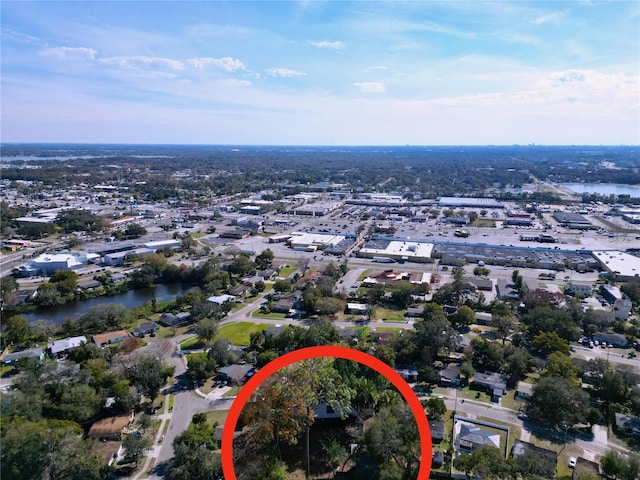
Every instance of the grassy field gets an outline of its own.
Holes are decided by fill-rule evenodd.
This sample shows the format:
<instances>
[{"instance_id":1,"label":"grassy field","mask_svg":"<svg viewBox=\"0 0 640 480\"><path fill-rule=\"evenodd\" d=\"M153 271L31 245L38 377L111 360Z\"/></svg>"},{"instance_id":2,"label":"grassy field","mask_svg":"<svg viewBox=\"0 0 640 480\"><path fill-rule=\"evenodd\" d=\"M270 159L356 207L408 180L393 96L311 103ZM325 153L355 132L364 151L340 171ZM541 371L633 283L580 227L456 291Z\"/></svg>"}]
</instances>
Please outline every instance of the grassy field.
<instances>
[{"instance_id":1,"label":"grassy field","mask_svg":"<svg viewBox=\"0 0 640 480\"><path fill-rule=\"evenodd\" d=\"M370 274L372 270L371 269L367 269L369 270L365 270L358 278L357 281L360 282Z\"/></svg>"},{"instance_id":2,"label":"grassy field","mask_svg":"<svg viewBox=\"0 0 640 480\"><path fill-rule=\"evenodd\" d=\"M401 322L405 321L404 315L405 311L403 310L394 310L384 307L377 307L375 315L375 319L381 319L385 321L390 321Z\"/></svg>"},{"instance_id":3,"label":"grassy field","mask_svg":"<svg viewBox=\"0 0 640 480\"><path fill-rule=\"evenodd\" d=\"M219 425L224 425L224 423L228 414L228 410L215 410L206 412L207 416L207 422L212 425L216 423Z\"/></svg>"},{"instance_id":4,"label":"grassy field","mask_svg":"<svg viewBox=\"0 0 640 480\"><path fill-rule=\"evenodd\" d=\"M288 266L281 268L278 274L279 277L286 278L293 274L296 270L296 269L297 268L286 265Z\"/></svg>"},{"instance_id":5,"label":"grassy field","mask_svg":"<svg viewBox=\"0 0 640 480\"><path fill-rule=\"evenodd\" d=\"M458 388L458 398L472 399L478 401L484 402L491 403L491 399L490 395L482 391L472 390L468 387Z\"/></svg>"},{"instance_id":6,"label":"grassy field","mask_svg":"<svg viewBox=\"0 0 640 480\"><path fill-rule=\"evenodd\" d=\"M204 345L197 336L188 339L180 343L180 349L182 350L197 349L202 348L205 346Z\"/></svg>"},{"instance_id":7,"label":"grassy field","mask_svg":"<svg viewBox=\"0 0 640 480\"><path fill-rule=\"evenodd\" d=\"M375 331L382 332L397 332L405 330L404 328L398 327L377 327L376 326Z\"/></svg>"},{"instance_id":8,"label":"grassy field","mask_svg":"<svg viewBox=\"0 0 640 480\"><path fill-rule=\"evenodd\" d=\"M285 313L274 313L276 312L266 313L263 312L259 309L257 309L251 313L251 317L257 318L278 319L282 320L287 318L287 314Z\"/></svg>"},{"instance_id":9,"label":"grassy field","mask_svg":"<svg viewBox=\"0 0 640 480\"><path fill-rule=\"evenodd\" d=\"M495 227L495 220L483 218L477 218L471 225L471 226L476 227Z\"/></svg>"},{"instance_id":10,"label":"grassy field","mask_svg":"<svg viewBox=\"0 0 640 480\"><path fill-rule=\"evenodd\" d=\"M258 332L270 326L269 324L258 324L250 322L239 322L222 326L218 332L217 338L224 338L228 340L233 344L241 346L248 346L250 343L250 333Z\"/></svg>"}]
</instances>

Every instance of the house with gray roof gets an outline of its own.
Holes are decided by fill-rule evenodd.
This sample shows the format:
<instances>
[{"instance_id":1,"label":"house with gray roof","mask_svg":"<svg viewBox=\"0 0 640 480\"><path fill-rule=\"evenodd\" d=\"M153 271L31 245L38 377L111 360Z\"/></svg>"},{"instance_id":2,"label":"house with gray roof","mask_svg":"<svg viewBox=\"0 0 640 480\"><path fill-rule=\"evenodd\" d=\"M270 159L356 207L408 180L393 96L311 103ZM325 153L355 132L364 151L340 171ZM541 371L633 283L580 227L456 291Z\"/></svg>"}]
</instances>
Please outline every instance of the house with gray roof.
<instances>
[{"instance_id":1,"label":"house with gray roof","mask_svg":"<svg viewBox=\"0 0 640 480\"><path fill-rule=\"evenodd\" d=\"M459 451L469 453L482 446L489 446L497 448L500 448L500 434L488 431L467 423L462 423L457 437L455 443Z\"/></svg>"},{"instance_id":2,"label":"house with gray roof","mask_svg":"<svg viewBox=\"0 0 640 480\"><path fill-rule=\"evenodd\" d=\"M69 337L57 340L48 344L47 349L52 356L60 357L74 349L87 343L87 339L86 336L77 336L75 337Z\"/></svg>"},{"instance_id":3,"label":"house with gray roof","mask_svg":"<svg viewBox=\"0 0 640 480\"><path fill-rule=\"evenodd\" d=\"M2 363L5 365L9 365L14 363L21 359L25 358L40 361L44 359L44 351L42 348L36 347L6 354L2 359Z\"/></svg>"}]
</instances>

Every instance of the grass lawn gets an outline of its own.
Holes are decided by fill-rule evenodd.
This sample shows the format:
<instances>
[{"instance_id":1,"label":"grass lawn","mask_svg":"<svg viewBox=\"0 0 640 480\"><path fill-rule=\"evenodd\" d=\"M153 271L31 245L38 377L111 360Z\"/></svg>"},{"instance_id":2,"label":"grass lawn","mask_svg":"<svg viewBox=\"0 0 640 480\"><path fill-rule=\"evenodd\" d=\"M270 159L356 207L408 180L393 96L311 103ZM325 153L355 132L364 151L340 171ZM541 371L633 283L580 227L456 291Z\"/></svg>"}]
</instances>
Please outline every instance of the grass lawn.
<instances>
[{"instance_id":1,"label":"grass lawn","mask_svg":"<svg viewBox=\"0 0 640 480\"><path fill-rule=\"evenodd\" d=\"M269 324L258 324L251 322L239 322L237 323L228 324L219 328L218 334L216 338L224 338L228 340L233 344L241 346L248 346L250 343L250 333L258 332L270 326Z\"/></svg>"},{"instance_id":2,"label":"grass lawn","mask_svg":"<svg viewBox=\"0 0 640 480\"><path fill-rule=\"evenodd\" d=\"M382 332L397 332L405 330L404 328L398 327L375 327L375 331Z\"/></svg>"},{"instance_id":3,"label":"grass lawn","mask_svg":"<svg viewBox=\"0 0 640 480\"><path fill-rule=\"evenodd\" d=\"M277 313L275 312L265 313L259 309L257 309L251 313L251 317L259 318L278 319L286 319L288 314L284 313Z\"/></svg>"},{"instance_id":4,"label":"grass lawn","mask_svg":"<svg viewBox=\"0 0 640 480\"><path fill-rule=\"evenodd\" d=\"M476 227L495 227L495 220L484 218L477 218L471 225L471 226Z\"/></svg>"},{"instance_id":5,"label":"grass lawn","mask_svg":"<svg viewBox=\"0 0 640 480\"><path fill-rule=\"evenodd\" d=\"M228 410L214 410L206 412L207 416L207 423L212 425L216 423L219 425L224 425L224 423L228 414Z\"/></svg>"},{"instance_id":6,"label":"grass lawn","mask_svg":"<svg viewBox=\"0 0 640 480\"><path fill-rule=\"evenodd\" d=\"M526 403L524 401L515 398L515 391L508 391L506 395L502 397L501 401L501 405L512 410L517 411Z\"/></svg>"},{"instance_id":7,"label":"grass lawn","mask_svg":"<svg viewBox=\"0 0 640 480\"><path fill-rule=\"evenodd\" d=\"M214 390L214 388L215 388L213 384L214 380L211 378L206 380L203 384L199 386L200 391L205 394L207 394Z\"/></svg>"},{"instance_id":8,"label":"grass lawn","mask_svg":"<svg viewBox=\"0 0 640 480\"><path fill-rule=\"evenodd\" d=\"M279 277L286 278L295 273L296 269L295 267L288 266L284 266L286 267L281 268L278 274Z\"/></svg>"},{"instance_id":9,"label":"grass lawn","mask_svg":"<svg viewBox=\"0 0 640 480\"><path fill-rule=\"evenodd\" d=\"M15 370L13 365L3 365L0 369L0 377L3 378L11 376L19 372L16 368Z\"/></svg>"},{"instance_id":10,"label":"grass lawn","mask_svg":"<svg viewBox=\"0 0 640 480\"><path fill-rule=\"evenodd\" d=\"M204 345L197 336L188 339L180 343L180 347L182 350L197 349L202 348L205 346Z\"/></svg>"},{"instance_id":11,"label":"grass lawn","mask_svg":"<svg viewBox=\"0 0 640 480\"><path fill-rule=\"evenodd\" d=\"M171 327L162 327L156 332L157 337L162 338L172 338L172 337L184 334L194 327L191 325L186 325L188 326L183 326L175 329L175 335Z\"/></svg>"},{"instance_id":12,"label":"grass lawn","mask_svg":"<svg viewBox=\"0 0 640 480\"><path fill-rule=\"evenodd\" d=\"M233 387L222 395L224 397L232 397L237 395L240 389L238 386L235 386Z\"/></svg>"},{"instance_id":13,"label":"grass lawn","mask_svg":"<svg viewBox=\"0 0 640 480\"><path fill-rule=\"evenodd\" d=\"M394 310L384 307L377 307L375 315L375 319L382 319L383 321L404 322L405 320L404 313L406 312L403 310Z\"/></svg>"},{"instance_id":14,"label":"grass lawn","mask_svg":"<svg viewBox=\"0 0 640 480\"><path fill-rule=\"evenodd\" d=\"M472 390L468 387L458 388L458 397L461 398L470 399L487 403L491 403L491 399L490 395L482 391Z\"/></svg>"},{"instance_id":15,"label":"grass lawn","mask_svg":"<svg viewBox=\"0 0 640 480\"><path fill-rule=\"evenodd\" d=\"M367 270L366 270L358 277L357 281L360 282L366 278L371 272L373 270L369 269Z\"/></svg>"}]
</instances>

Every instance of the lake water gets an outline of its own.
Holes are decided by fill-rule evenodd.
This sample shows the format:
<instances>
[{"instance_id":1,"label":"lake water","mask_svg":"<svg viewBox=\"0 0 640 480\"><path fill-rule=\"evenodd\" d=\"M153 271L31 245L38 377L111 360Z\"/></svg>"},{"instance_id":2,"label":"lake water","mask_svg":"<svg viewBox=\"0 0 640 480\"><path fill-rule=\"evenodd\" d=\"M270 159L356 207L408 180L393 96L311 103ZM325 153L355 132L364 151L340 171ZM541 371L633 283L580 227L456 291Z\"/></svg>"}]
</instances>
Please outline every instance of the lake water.
<instances>
[{"instance_id":1,"label":"lake water","mask_svg":"<svg viewBox=\"0 0 640 480\"><path fill-rule=\"evenodd\" d=\"M182 294L189 290L190 286L175 284L163 284L143 289L131 290L124 293L112 296L103 296L82 301L67 304L32 313L22 314L30 323L41 319L51 323L58 324L63 322L67 318L74 318L85 313L93 306L104 304L120 304L130 308L138 307L151 300L155 291L156 298L158 303L170 301L177 296Z\"/></svg>"},{"instance_id":2,"label":"lake water","mask_svg":"<svg viewBox=\"0 0 640 480\"><path fill-rule=\"evenodd\" d=\"M640 186L636 185L603 184L581 183L563 183L562 186L571 190L577 193L594 193L602 195L629 195L632 197L640 197Z\"/></svg>"}]
</instances>

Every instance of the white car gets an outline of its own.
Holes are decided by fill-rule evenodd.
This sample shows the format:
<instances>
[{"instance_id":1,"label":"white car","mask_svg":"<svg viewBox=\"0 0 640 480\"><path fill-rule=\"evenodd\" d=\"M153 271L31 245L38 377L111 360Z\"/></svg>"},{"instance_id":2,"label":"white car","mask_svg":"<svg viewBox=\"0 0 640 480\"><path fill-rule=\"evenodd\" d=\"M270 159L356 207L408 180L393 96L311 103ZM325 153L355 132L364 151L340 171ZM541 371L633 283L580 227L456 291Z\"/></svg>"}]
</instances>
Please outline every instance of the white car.
<instances>
[{"instance_id":1,"label":"white car","mask_svg":"<svg viewBox=\"0 0 640 480\"><path fill-rule=\"evenodd\" d=\"M568 466L571 468L575 468L576 464L577 461L575 457L570 457L569 461L568 462Z\"/></svg>"}]
</instances>

